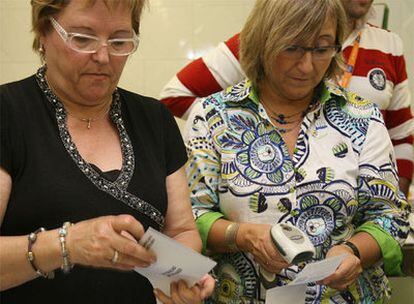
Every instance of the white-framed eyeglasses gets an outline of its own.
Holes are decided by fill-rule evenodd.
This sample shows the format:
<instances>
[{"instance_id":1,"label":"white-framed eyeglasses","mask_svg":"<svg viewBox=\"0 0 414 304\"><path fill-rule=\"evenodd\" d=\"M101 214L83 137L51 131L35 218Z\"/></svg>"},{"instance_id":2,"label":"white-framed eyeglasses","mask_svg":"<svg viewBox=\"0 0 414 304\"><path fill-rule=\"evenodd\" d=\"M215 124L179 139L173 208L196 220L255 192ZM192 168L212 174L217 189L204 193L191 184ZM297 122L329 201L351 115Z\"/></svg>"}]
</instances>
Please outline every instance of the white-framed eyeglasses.
<instances>
[{"instance_id":1,"label":"white-framed eyeglasses","mask_svg":"<svg viewBox=\"0 0 414 304\"><path fill-rule=\"evenodd\" d=\"M306 52L311 52L313 60L327 60L333 58L337 53L341 51L341 45L320 46L316 47L304 47L296 45L290 45L285 48L282 52L284 56L294 60L299 60L304 56Z\"/></svg>"},{"instance_id":2,"label":"white-framed eyeglasses","mask_svg":"<svg viewBox=\"0 0 414 304\"><path fill-rule=\"evenodd\" d=\"M139 44L139 40L134 30L132 38L120 38L108 39L103 42L99 37L91 35L71 32L68 33L53 17L50 17L50 20L53 27L65 43L73 50L82 53L90 53L88 54L96 53L102 46L106 46L109 54L116 56L127 56L135 52Z\"/></svg>"}]
</instances>

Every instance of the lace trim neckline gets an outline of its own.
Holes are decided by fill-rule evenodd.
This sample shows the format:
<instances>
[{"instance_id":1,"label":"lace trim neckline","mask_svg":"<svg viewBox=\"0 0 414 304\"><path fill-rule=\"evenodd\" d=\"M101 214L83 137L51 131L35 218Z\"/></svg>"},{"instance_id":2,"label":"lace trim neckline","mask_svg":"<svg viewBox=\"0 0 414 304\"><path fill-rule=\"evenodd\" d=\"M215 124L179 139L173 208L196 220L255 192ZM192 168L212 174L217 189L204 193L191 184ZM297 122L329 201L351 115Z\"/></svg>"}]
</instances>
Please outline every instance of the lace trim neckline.
<instances>
[{"instance_id":1,"label":"lace trim neckline","mask_svg":"<svg viewBox=\"0 0 414 304\"><path fill-rule=\"evenodd\" d=\"M88 162L83 159L71 137L67 127L67 118L68 114L60 100L49 87L45 78L46 67L42 66L36 73L36 81L48 100L53 106L59 131L60 137L65 148L77 166L86 177L99 189L107 193L137 211L145 215L155 222L162 229L165 221L164 217L160 211L151 205L133 194L129 193L127 189L133 175L135 167L135 158L133 148L122 118L120 96L117 89L113 95L113 101L109 113L111 119L118 129L121 143L122 161L122 167L119 175L113 183L101 176Z\"/></svg>"}]
</instances>

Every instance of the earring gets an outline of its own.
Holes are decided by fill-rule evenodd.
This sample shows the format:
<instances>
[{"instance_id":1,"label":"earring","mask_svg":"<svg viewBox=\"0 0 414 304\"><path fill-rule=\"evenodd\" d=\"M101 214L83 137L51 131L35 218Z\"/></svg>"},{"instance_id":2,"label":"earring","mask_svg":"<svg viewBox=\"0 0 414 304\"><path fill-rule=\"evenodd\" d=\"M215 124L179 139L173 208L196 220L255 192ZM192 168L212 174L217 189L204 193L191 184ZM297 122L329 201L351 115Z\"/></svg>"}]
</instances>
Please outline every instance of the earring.
<instances>
[{"instance_id":1,"label":"earring","mask_svg":"<svg viewBox=\"0 0 414 304\"><path fill-rule=\"evenodd\" d=\"M43 45L39 45L41 46L38 49L38 51L40 56L41 64L44 65L46 64L45 50Z\"/></svg>"}]
</instances>

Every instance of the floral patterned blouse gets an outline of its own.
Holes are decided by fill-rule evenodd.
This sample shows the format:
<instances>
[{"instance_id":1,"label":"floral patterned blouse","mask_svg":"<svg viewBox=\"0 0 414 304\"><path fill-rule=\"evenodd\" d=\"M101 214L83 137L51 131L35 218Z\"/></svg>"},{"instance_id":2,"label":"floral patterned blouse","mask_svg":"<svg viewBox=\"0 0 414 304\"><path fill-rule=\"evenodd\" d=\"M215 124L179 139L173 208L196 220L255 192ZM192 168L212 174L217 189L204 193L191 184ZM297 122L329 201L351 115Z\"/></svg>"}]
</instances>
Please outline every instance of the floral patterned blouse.
<instances>
[{"instance_id":1,"label":"floral patterned blouse","mask_svg":"<svg viewBox=\"0 0 414 304\"><path fill-rule=\"evenodd\" d=\"M379 110L374 104L328 82L322 83L316 107L305 115L297 140L293 156L289 155L286 144L259 101L257 92L248 79L221 92L208 97L194 106L186 128L186 143L189 156L187 171L194 213L205 249L208 232L215 221L222 217L231 221L273 224L281 222L290 222L308 235L316 249L315 261L323 259L329 249L340 241L348 239L358 231L365 231L374 237L381 248L383 259L375 266L365 269L356 282L343 292L331 289L326 286L311 284L307 288L306 303L376 303L389 295L389 285L385 273L397 273L402 259L401 246L408 233L407 217L409 212L409 206L398 188L398 181L392 145ZM248 253L239 252L215 255L218 264L213 271L219 282L210 303L261 303L264 299L264 290L261 284L258 266ZM291 282L305 263L283 270L275 279L272 286L281 286Z\"/></svg>"}]
</instances>

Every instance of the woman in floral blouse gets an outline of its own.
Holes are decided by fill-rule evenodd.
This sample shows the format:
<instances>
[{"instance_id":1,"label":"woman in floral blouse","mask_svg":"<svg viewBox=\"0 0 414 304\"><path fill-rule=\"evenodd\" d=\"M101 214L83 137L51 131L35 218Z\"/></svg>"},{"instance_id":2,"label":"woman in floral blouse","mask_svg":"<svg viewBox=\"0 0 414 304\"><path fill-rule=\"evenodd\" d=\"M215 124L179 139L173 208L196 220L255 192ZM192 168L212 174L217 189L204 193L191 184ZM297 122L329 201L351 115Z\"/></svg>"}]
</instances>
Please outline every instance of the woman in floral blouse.
<instances>
[{"instance_id":1,"label":"woman in floral blouse","mask_svg":"<svg viewBox=\"0 0 414 304\"><path fill-rule=\"evenodd\" d=\"M322 281L307 287L306 303L380 303L389 296L389 283L384 273L398 273L402 256L400 247L408 233L407 218L409 207L399 189L392 145L378 108L372 103L327 81L336 77L341 71L341 57L339 53L344 34L345 15L339 0L258 0L241 33L240 60L248 79L219 93L212 95L195 105L188 121L186 140L189 157L187 173L191 190L193 210L206 252L214 254L218 263L215 272L218 282L212 303L263 302L265 297L264 282L261 269L276 274L275 280L265 283L266 287L287 285L306 264L288 265L272 244L269 231L272 225L283 222L291 223L307 234L316 249L314 261L345 254L345 258L334 274Z\"/></svg>"}]
</instances>

